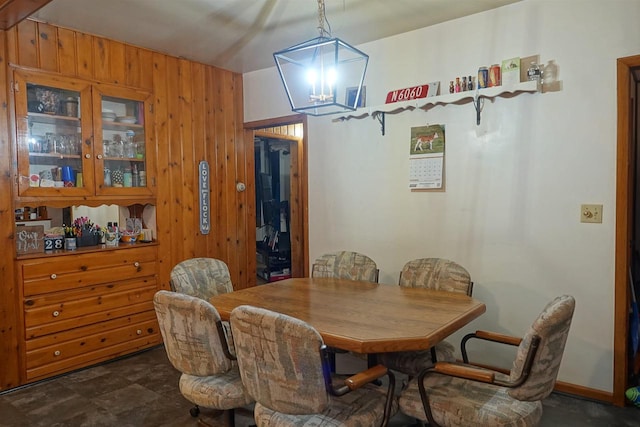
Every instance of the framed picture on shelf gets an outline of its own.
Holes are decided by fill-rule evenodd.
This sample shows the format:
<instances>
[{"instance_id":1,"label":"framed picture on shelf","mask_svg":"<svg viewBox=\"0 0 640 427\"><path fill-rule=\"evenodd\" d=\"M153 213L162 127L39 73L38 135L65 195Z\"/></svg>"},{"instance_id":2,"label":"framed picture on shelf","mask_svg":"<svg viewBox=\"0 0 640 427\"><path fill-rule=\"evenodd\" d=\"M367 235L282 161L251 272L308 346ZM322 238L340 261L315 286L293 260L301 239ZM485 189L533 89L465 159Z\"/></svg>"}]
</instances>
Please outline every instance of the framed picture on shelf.
<instances>
[{"instance_id":1,"label":"framed picture on shelf","mask_svg":"<svg viewBox=\"0 0 640 427\"><path fill-rule=\"evenodd\" d=\"M357 93L358 87L348 87L346 90L346 95L345 99L346 101L346 105L351 106L355 104L355 100ZM363 86L360 95L356 108L360 108L366 106L366 86Z\"/></svg>"}]
</instances>

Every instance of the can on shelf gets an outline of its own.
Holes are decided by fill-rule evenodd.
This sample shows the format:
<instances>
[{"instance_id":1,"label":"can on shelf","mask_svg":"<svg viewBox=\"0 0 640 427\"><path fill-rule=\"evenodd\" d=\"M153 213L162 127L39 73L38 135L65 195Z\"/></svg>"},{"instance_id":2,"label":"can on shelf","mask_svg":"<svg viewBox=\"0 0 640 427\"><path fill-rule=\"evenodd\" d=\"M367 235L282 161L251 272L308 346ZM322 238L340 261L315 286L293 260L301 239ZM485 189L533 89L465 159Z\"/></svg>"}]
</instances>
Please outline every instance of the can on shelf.
<instances>
[{"instance_id":1,"label":"can on shelf","mask_svg":"<svg viewBox=\"0 0 640 427\"><path fill-rule=\"evenodd\" d=\"M501 84L501 70L499 65L498 64L494 64L490 67L489 72L489 82L488 86L491 87L500 86Z\"/></svg>"},{"instance_id":2,"label":"can on shelf","mask_svg":"<svg viewBox=\"0 0 640 427\"><path fill-rule=\"evenodd\" d=\"M477 84L477 88L480 89L485 88L487 87L489 75L487 67L480 67L478 71Z\"/></svg>"}]
</instances>

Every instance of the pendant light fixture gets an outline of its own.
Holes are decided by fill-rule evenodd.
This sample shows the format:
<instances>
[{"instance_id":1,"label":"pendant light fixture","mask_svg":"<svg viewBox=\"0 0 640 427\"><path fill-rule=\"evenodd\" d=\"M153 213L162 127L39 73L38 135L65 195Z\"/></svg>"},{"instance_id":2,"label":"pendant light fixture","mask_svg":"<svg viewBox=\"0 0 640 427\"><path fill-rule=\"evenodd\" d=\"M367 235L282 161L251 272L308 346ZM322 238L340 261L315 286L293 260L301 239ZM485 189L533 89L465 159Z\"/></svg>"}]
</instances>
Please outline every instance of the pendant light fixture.
<instances>
[{"instance_id":1,"label":"pendant light fixture","mask_svg":"<svg viewBox=\"0 0 640 427\"><path fill-rule=\"evenodd\" d=\"M273 54L282 81L293 111L317 116L352 111L356 109L363 94L362 89L369 56L340 39L331 37L331 32L327 31L324 0L318 0L318 23L319 37L298 44Z\"/></svg>"}]
</instances>

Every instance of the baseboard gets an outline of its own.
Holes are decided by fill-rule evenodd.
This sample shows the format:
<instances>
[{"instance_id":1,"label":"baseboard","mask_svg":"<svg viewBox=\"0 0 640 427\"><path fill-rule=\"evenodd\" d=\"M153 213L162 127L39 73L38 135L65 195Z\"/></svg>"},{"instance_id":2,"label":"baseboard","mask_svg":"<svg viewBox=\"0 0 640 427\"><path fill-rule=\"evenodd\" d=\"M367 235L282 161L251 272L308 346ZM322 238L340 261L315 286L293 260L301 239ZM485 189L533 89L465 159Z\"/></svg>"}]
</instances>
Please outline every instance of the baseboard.
<instances>
[{"instance_id":1,"label":"baseboard","mask_svg":"<svg viewBox=\"0 0 640 427\"><path fill-rule=\"evenodd\" d=\"M586 387L574 384L558 381L557 381L555 385L554 390L559 392L577 396L593 400L614 404L613 393Z\"/></svg>"}]
</instances>

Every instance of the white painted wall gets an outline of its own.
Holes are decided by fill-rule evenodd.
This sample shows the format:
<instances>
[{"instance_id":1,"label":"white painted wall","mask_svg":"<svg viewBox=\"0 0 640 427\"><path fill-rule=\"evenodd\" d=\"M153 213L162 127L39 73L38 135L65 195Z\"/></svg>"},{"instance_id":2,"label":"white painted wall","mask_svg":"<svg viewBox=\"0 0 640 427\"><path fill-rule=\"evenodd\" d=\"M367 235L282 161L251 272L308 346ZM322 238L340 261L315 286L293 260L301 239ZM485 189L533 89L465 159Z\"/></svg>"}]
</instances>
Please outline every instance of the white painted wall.
<instances>
[{"instance_id":1,"label":"white painted wall","mask_svg":"<svg viewBox=\"0 0 640 427\"><path fill-rule=\"evenodd\" d=\"M378 123L370 118L332 124L331 117L309 118L309 174L310 260L329 250L348 249L366 253L379 263L381 283L396 284L403 263L417 257L445 257L459 262L469 270L475 283L474 296L486 303L488 312L450 340L457 341L463 333L482 328L521 336L547 301L564 292L576 296L577 308L559 379L599 390L612 392L616 126L616 58L640 54L640 0L525 0L520 3L367 44L357 46L371 56L366 79L368 105L383 104L387 91L440 80L444 90L455 76L475 74L478 67L516 56L539 54L542 61L555 60L563 86L562 92L519 96L485 104L481 127L476 126L473 105L437 107L427 112L415 111L387 117L387 135L381 136ZM408 189L408 143L410 127L438 123L446 125L446 193L411 193ZM291 114L275 68L244 75L246 122ZM601 225L579 223L580 203L603 203L605 219Z\"/></svg>"}]
</instances>

